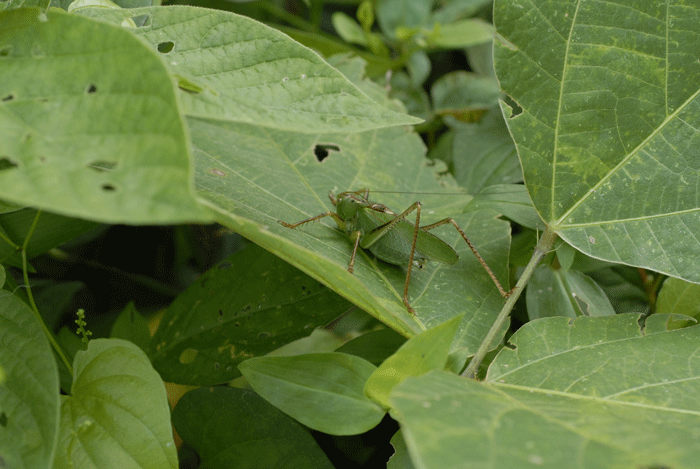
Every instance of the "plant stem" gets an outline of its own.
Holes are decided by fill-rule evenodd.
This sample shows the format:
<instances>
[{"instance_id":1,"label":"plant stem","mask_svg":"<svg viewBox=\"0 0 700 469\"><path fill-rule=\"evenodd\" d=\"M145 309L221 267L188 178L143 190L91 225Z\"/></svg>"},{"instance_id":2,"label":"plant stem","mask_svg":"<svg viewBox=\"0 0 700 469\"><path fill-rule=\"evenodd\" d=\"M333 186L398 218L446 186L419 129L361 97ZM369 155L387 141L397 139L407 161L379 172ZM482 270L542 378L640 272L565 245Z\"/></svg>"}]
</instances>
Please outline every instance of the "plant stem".
<instances>
[{"instance_id":1,"label":"plant stem","mask_svg":"<svg viewBox=\"0 0 700 469\"><path fill-rule=\"evenodd\" d=\"M54 349L61 359L68 370L71 376L73 376L73 369L63 350L57 342L52 332L47 327L35 303L29 283L27 264L27 249L30 239L34 232L41 214L41 210L38 210L24 241L21 252L22 257L23 277L29 302L32 310L44 330L46 336Z\"/></svg>"},{"instance_id":2,"label":"plant stem","mask_svg":"<svg viewBox=\"0 0 700 469\"><path fill-rule=\"evenodd\" d=\"M557 236L555 232L551 230L547 227L535 248L532 257L518 281L513 292L508 298L496 320L474 355L474 356L462 375L474 379L479 366L490 349L492 343L503 327L511 311L538 264L551 249Z\"/></svg>"}]
</instances>

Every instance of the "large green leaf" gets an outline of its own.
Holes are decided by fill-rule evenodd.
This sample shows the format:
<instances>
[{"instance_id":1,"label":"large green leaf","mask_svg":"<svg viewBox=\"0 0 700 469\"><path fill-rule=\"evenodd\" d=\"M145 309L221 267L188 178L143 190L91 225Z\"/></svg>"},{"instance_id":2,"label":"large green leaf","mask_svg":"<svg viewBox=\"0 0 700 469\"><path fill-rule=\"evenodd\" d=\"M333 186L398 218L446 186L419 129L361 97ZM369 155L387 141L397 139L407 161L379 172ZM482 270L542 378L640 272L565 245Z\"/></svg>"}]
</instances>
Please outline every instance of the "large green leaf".
<instances>
[{"instance_id":1,"label":"large green leaf","mask_svg":"<svg viewBox=\"0 0 700 469\"><path fill-rule=\"evenodd\" d=\"M365 253L358 253L353 274L347 272L352 246L344 233L340 232L330 218L292 230L282 227L277 221L295 222L334 209L327 193L360 189L441 192L458 190L452 179L439 174L445 167L426 161L422 141L411 129L398 127L352 134L325 134L307 135L246 126L190 119L199 194L221 214L219 221L295 265L407 337L466 312L455 345L474 352L504 302L491 280L455 229L449 224L433 231L457 249L461 261L453 266L428 263L423 270L413 269L409 296L417 316L411 315L401 301L406 273L405 267L386 264ZM452 195L370 194L370 198L400 213L419 197L423 205L421 223L428 224L450 215L455 218L505 286L507 279L509 224L497 219L494 210L460 213L470 197ZM359 79L361 71L357 60L336 63L346 75L357 81L364 91L378 100L385 91L375 85ZM327 157L321 161L314 155L320 146L327 148Z\"/></svg>"},{"instance_id":2,"label":"large green leaf","mask_svg":"<svg viewBox=\"0 0 700 469\"><path fill-rule=\"evenodd\" d=\"M507 120L519 152L531 198L546 223L570 244L594 257L648 268L700 283L700 268L697 261L700 225L698 187L700 180L700 107L700 1L682 1L614 0L603 2L595 0L496 0L493 18L503 41L495 46L495 65L502 87L521 107ZM510 117L511 111L504 103L504 112Z\"/></svg>"},{"instance_id":3,"label":"large green leaf","mask_svg":"<svg viewBox=\"0 0 700 469\"><path fill-rule=\"evenodd\" d=\"M490 367L485 384L440 372L432 372L420 378L410 378L396 388L391 398L393 414L399 421L413 461L417 467L446 469L462 467L539 468L667 467L677 469L697 467L700 450L695 442L700 436L700 406L696 397L700 389L700 361L697 357L700 326L668 332L666 326L669 316L651 316L642 329L638 323L639 315L628 314L602 318L586 317L571 321L566 318L549 318L529 322L510 339L514 348L503 348Z\"/></svg>"},{"instance_id":4,"label":"large green leaf","mask_svg":"<svg viewBox=\"0 0 700 469\"><path fill-rule=\"evenodd\" d=\"M59 428L59 394L58 371L49 343L37 318L23 301L6 291L0 289L0 467L15 468L45 468L50 466L54 454ZM4 270L0 265L0 284L4 282Z\"/></svg>"},{"instance_id":5,"label":"large green leaf","mask_svg":"<svg viewBox=\"0 0 700 469\"><path fill-rule=\"evenodd\" d=\"M70 396L64 396L61 408L61 430L54 468L142 468L146 469L177 468L178 462L170 422L170 414L164 384L144 353L135 344L119 339L97 339L89 342L87 350L77 352L74 361L74 378Z\"/></svg>"},{"instance_id":6,"label":"large green leaf","mask_svg":"<svg viewBox=\"0 0 700 469\"><path fill-rule=\"evenodd\" d=\"M151 223L168 223L209 220L210 216L197 203L192 193L192 173L188 151L188 141L170 76L158 56L123 28L54 10L21 9L0 12L0 142L0 199L76 217L106 222Z\"/></svg>"},{"instance_id":7,"label":"large green leaf","mask_svg":"<svg viewBox=\"0 0 700 469\"><path fill-rule=\"evenodd\" d=\"M299 468L330 469L334 467L306 429L263 399L252 391L221 386L191 390L181 398L173 411L173 424L183 440L197 451L201 461L200 468L273 469Z\"/></svg>"},{"instance_id":8,"label":"large green leaf","mask_svg":"<svg viewBox=\"0 0 700 469\"><path fill-rule=\"evenodd\" d=\"M145 25L132 31L161 53L168 67L179 80L182 91L180 97L187 115L256 125L301 132L351 132L395 125L420 123L420 120L378 105L315 53L278 31L249 18L227 12L180 6L169 6L126 10L92 9L79 12L119 24L127 18L148 15L148 20Z\"/></svg>"},{"instance_id":9,"label":"large green leaf","mask_svg":"<svg viewBox=\"0 0 700 469\"><path fill-rule=\"evenodd\" d=\"M309 335L315 328L324 326L350 308L351 304L297 269L255 245L251 245L227 258L204 274L170 305L152 339L149 354L154 366L166 381L184 384L208 385L227 382L241 375L236 366L247 358L264 355L290 342Z\"/></svg>"}]
</instances>

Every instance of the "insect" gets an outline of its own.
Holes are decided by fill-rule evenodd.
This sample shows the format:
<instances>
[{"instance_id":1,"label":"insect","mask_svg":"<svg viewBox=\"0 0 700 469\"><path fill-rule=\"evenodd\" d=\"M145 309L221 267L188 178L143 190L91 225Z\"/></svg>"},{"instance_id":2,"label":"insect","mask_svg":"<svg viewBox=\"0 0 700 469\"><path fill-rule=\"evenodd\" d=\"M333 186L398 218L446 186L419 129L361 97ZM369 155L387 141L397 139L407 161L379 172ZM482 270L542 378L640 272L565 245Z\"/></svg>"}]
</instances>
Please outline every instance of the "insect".
<instances>
[{"instance_id":1,"label":"insect","mask_svg":"<svg viewBox=\"0 0 700 469\"><path fill-rule=\"evenodd\" d=\"M432 260L448 264L454 264L460 259L454 249L442 240L427 231L446 224L452 224L465 241L493 281L504 299L511 295L512 291L506 291L463 231L451 217L446 218L430 225L420 226L421 203L416 201L400 214L393 213L387 206L369 201L369 189L362 189L358 191L349 191L336 194L329 193L329 198L336 208L336 212L329 211L295 223L289 223L278 220L281 225L291 229L329 216L333 218L339 228L345 232L354 245L348 268L349 273L353 273L355 260L358 248L367 249L379 259L392 265L407 266L407 271L403 295L403 302L409 312L415 315L408 298L408 292L412 268L416 263L420 268L425 261ZM405 217L415 211L415 223L408 222Z\"/></svg>"}]
</instances>

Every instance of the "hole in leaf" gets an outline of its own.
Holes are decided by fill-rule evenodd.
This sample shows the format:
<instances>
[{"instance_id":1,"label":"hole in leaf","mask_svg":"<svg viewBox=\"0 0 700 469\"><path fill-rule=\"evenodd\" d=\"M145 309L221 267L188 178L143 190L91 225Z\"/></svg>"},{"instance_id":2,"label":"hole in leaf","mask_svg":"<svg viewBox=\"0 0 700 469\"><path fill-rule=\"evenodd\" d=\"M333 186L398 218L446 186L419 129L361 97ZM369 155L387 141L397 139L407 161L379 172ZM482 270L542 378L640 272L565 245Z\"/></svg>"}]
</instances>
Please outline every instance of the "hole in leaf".
<instances>
[{"instance_id":1,"label":"hole in leaf","mask_svg":"<svg viewBox=\"0 0 700 469\"><path fill-rule=\"evenodd\" d=\"M1 412L0 415L0 426L5 427L7 426L8 420L7 415L4 413L6 412Z\"/></svg>"},{"instance_id":2,"label":"hole in leaf","mask_svg":"<svg viewBox=\"0 0 700 469\"><path fill-rule=\"evenodd\" d=\"M2 171L18 167L18 164L10 159L9 157L0 157L0 171Z\"/></svg>"},{"instance_id":3,"label":"hole in leaf","mask_svg":"<svg viewBox=\"0 0 700 469\"><path fill-rule=\"evenodd\" d=\"M0 99L4 102L10 101L14 99L15 98L14 95L10 94Z\"/></svg>"},{"instance_id":4,"label":"hole in leaf","mask_svg":"<svg viewBox=\"0 0 700 469\"><path fill-rule=\"evenodd\" d=\"M117 164L116 162L100 160L96 160L88 164L88 168L92 169L98 172L104 172L113 170Z\"/></svg>"},{"instance_id":5,"label":"hole in leaf","mask_svg":"<svg viewBox=\"0 0 700 469\"><path fill-rule=\"evenodd\" d=\"M10 45L8 45L0 48L0 57L4 57L9 56L12 51L13 47Z\"/></svg>"},{"instance_id":6,"label":"hole in leaf","mask_svg":"<svg viewBox=\"0 0 700 469\"><path fill-rule=\"evenodd\" d=\"M158 44L157 49L160 53L162 53L166 54L172 51L174 47L174 42L170 41L165 41Z\"/></svg>"},{"instance_id":7,"label":"hole in leaf","mask_svg":"<svg viewBox=\"0 0 700 469\"><path fill-rule=\"evenodd\" d=\"M519 106L517 102L516 102L511 98L507 96L506 95L505 100L506 104L511 108L511 115L505 117L510 118L514 118L520 115L523 111L522 107Z\"/></svg>"},{"instance_id":8,"label":"hole in leaf","mask_svg":"<svg viewBox=\"0 0 700 469\"><path fill-rule=\"evenodd\" d=\"M143 27L150 26L151 24L151 19L149 15L139 15L131 18L131 20L135 23L137 27Z\"/></svg>"},{"instance_id":9,"label":"hole in leaf","mask_svg":"<svg viewBox=\"0 0 700 469\"><path fill-rule=\"evenodd\" d=\"M106 183L101 186L101 189L107 192L112 192L116 191L116 187L114 185L107 183Z\"/></svg>"},{"instance_id":10,"label":"hole in leaf","mask_svg":"<svg viewBox=\"0 0 700 469\"><path fill-rule=\"evenodd\" d=\"M86 93L88 94L92 94L96 92L97 90L96 86L94 84L90 84L87 88Z\"/></svg>"},{"instance_id":11,"label":"hole in leaf","mask_svg":"<svg viewBox=\"0 0 700 469\"><path fill-rule=\"evenodd\" d=\"M330 144L317 144L314 148L314 153L317 161L321 162L328 157L331 151L340 152L340 147L336 145Z\"/></svg>"}]
</instances>

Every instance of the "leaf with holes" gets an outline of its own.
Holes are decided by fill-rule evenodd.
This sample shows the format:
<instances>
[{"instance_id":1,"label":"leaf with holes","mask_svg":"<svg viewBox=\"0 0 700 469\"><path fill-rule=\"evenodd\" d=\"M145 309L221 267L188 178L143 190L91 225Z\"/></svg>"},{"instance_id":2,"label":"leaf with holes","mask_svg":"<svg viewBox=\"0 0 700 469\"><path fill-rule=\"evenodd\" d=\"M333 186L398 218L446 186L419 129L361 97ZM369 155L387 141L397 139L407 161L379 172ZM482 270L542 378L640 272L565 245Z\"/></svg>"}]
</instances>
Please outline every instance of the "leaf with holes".
<instances>
[{"instance_id":1,"label":"leaf with holes","mask_svg":"<svg viewBox=\"0 0 700 469\"><path fill-rule=\"evenodd\" d=\"M58 369L49 343L36 316L25 303L7 291L0 290L0 468L26 467L31 468L50 467L59 431L59 390ZM0 283L4 283L4 270L0 265Z\"/></svg>"},{"instance_id":2,"label":"leaf with holes","mask_svg":"<svg viewBox=\"0 0 700 469\"><path fill-rule=\"evenodd\" d=\"M62 214L104 222L153 223L171 223L209 220L210 216L194 199L187 138L170 77L157 55L122 28L52 9L43 14L39 9L20 9L0 12L0 142L0 198Z\"/></svg>"},{"instance_id":3,"label":"leaf with holes","mask_svg":"<svg viewBox=\"0 0 700 469\"><path fill-rule=\"evenodd\" d=\"M249 18L226 12L186 6L167 6L129 10L113 10L101 9L81 10L80 13L120 24L128 18L148 16L144 24L132 31L161 54L166 64L179 82L184 112L189 116L237 122L300 132L351 132L396 125L417 124L421 120L381 106L368 97L336 70L331 67L313 51L297 43L282 33Z\"/></svg>"},{"instance_id":4,"label":"leaf with holes","mask_svg":"<svg viewBox=\"0 0 700 469\"><path fill-rule=\"evenodd\" d=\"M75 467L92 468L125 467L156 469L177 467L177 456L170 423L170 414L164 384L158 374L152 367L145 354L135 344L119 339L96 339L89 342L87 350L77 352L74 361L74 376L70 396L63 396L61 408L61 430L54 468L58 469Z\"/></svg>"},{"instance_id":5,"label":"leaf with holes","mask_svg":"<svg viewBox=\"0 0 700 469\"><path fill-rule=\"evenodd\" d=\"M700 244L697 234L700 230L700 152L700 89L697 78L700 73L700 2L654 2L639 0L533 2L529 0L496 0L493 19L503 40L495 46L495 66L502 87L521 108L515 111L502 104L519 153L531 198L544 221L571 245L596 258L647 268L700 283L700 265L697 261Z\"/></svg>"},{"instance_id":6,"label":"leaf with holes","mask_svg":"<svg viewBox=\"0 0 700 469\"><path fill-rule=\"evenodd\" d=\"M419 136L410 129L398 127L351 134L301 134L195 119L190 119L197 173L196 182L200 196L220 214L219 221L293 264L404 335L409 336L466 312L456 334L453 348L473 353L503 304L503 299L484 269L452 226L441 226L433 232L458 250L461 259L454 266L427 262L423 270L414 269L408 294L417 314L413 317L402 303L406 267L387 264L364 252L358 253L353 275L347 271L353 246L330 218L292 230L278 224L278 220L294 222L334 209L327 193L356 189L418 191L424 194L370 194L370 198L395 210L404 210L419 198L423 205L421 223L428 224L452 215L466 232L503 284L507 284L509 236L509 223L497 219L497 213L490 210L461 213L470 196L453 194L458 188L451 177L443 176L444 166L426 160L424 147ZM335 59L331 62L348 76L353 77L366 93L391 105L385 91L374 84L360 79L362 67L358 59ZM326 149L329 153L321 162L315 154L314 149Z\"/></svg>"}]
</instances>

